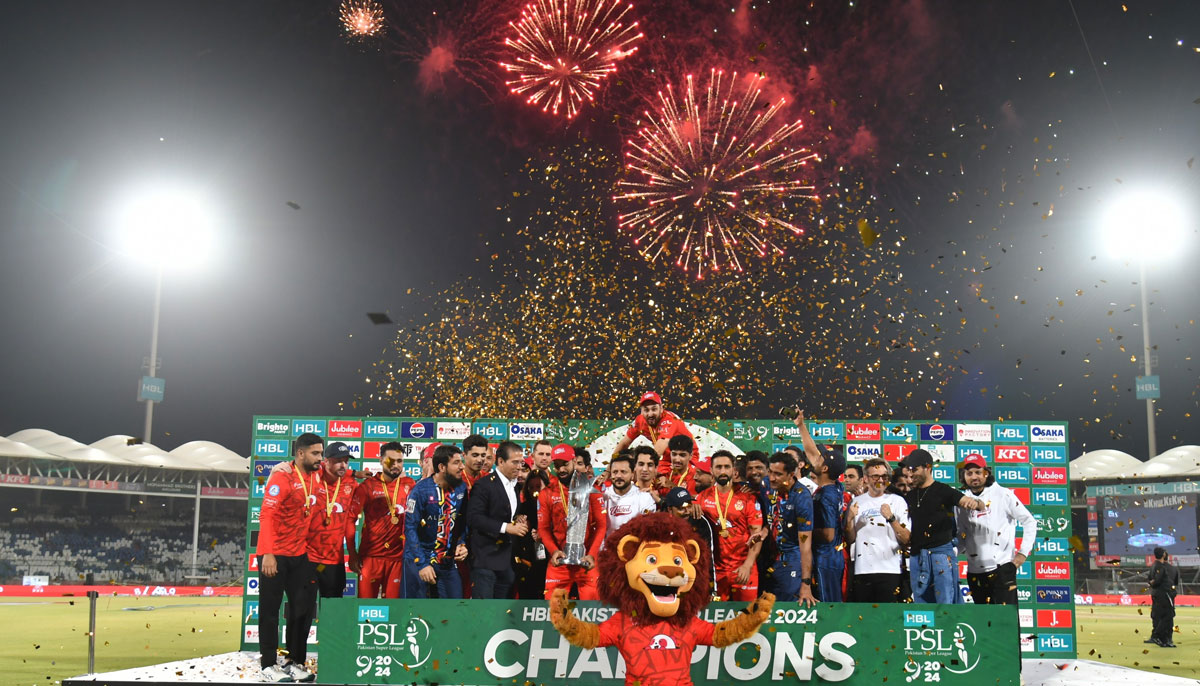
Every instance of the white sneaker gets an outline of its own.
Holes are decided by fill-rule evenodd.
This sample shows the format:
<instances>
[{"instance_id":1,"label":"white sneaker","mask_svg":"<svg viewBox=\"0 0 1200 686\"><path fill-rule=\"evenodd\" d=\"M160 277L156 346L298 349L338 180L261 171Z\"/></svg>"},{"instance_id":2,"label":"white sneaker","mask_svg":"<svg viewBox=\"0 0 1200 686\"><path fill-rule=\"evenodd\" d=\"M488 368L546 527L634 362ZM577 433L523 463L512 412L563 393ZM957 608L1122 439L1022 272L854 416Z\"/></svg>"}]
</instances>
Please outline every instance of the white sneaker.
<instances>
[{"instance_id":1,"label":"white sneaker","mask_svg":"<svg viewBox=\"0 0 1200 686\"><path fill-rule=\"evenodd\" d=\"M272 665L262 669L263 681L271 683L289 683L293 682L293 678L286 669L277 665Z\"/></svg>"},{"instance_id":2,"label":"white sneaker","mask_svg":"<svg viewBox=\"0 0 1200 686\"><path fill-rule=\"evenodd\" d=\"M284 669L294 682L303 683L313 682L315 679L315 674L310 671L302 665L293 662L289 662L284 665Z\"/></svg>"}]
</instances>

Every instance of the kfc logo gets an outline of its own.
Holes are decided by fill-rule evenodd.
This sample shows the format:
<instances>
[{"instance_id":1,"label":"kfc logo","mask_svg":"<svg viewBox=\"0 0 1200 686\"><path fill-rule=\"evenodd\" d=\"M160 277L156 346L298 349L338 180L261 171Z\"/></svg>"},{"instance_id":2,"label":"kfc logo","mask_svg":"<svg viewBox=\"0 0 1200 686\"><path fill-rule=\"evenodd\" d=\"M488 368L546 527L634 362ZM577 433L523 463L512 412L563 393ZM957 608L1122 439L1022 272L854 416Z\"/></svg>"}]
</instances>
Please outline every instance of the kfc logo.
<instances>
[{"instance_id":1,"label":"kfc logo","mask_svg":"<svg viewBox=\"0 0 1200 686\"><path fill-rule=\"evenodd\" d=\"M1029 446L995 446L995 462L1000 463L1025 463L1029 462Z\"/></svg>"}]
</instances>

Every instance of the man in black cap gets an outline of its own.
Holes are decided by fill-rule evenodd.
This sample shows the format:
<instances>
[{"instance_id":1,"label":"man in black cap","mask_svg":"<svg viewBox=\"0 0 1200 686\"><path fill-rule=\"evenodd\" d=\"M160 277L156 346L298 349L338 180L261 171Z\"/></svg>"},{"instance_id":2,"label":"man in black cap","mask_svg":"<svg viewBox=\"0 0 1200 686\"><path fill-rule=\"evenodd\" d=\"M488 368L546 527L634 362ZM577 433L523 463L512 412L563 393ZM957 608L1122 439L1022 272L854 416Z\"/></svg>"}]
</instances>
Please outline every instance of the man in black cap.
<instances>
[{"instance_id":1,"label":"man in black cap","mask_svg":"<svg viewBox=\"0 0 1200 686\"><path fill-rule=\"evenodd\" d=\"M1149 573L1149 583L1152 602L1151 616L1153 628L1151 639L1144 641L1163 647L1174 648L1173 637L1173 621L1175 614L1174 603L1179 583L1179 569L1169 563L1169 555L1163 547L1156 547L1154 551L1155 561Z\"/></svg>"},{"instance_id":2,"label":"man in black cap","mask_svg":"<svg viewBox=\"0 0 1200 686\"><path fill-rule=\"evenodd\" d=\"M954 520L957 507L974 511L982 511L987 507L982 500L963 493L946 484L934 480L932 455L924 449L916 449L900 462L912 479L912 489L905 495L912 524L909 565L913 602L922 603L954 604L961 595L958 582L957 556L954 545Z\"/></svg>"},{"instance_id":3,"label":"man in black cap","mask_svg":"<svg viewBox=\"0 0 1200 686\"><path fill-rule=\"evenodd\" d=\"M827 446L820 446L821 460L815 462L813 469L817 488L813 496L813 554L818 599L823 602L843 602L842 583L845 567L845 560L841 549L842 541L842 531L841 522L844 510L844 489L838 479L845 471L846 461L841 451Z\"/></svg>"},{"instance_id":4,"label":"man in black cap","mask_svg":"<svg viewBox=\"0 0 1200 686\"><path fill-rule=\"evenodd\" d=\"M693 517L693 511L694 496L685 488L677 485L668 490L660 502L660 508L688 522L710 549L712 562L710 573L713 585L709 592L715 593L717 559L719 555L719 547L714 545L715 537L711 524L705 516Z\"/></svg>"}]
</instances>

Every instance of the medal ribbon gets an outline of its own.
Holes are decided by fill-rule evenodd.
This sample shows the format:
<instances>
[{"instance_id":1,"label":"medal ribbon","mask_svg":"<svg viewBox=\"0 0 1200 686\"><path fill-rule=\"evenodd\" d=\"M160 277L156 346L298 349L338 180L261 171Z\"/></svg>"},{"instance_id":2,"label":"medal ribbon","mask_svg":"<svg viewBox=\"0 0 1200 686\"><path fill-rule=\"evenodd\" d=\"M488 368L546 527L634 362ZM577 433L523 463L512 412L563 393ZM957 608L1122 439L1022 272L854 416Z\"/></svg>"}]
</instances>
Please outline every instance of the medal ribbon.
<instances>
[{"instance_id":1,"label":"medal ribbon","mask_svg":"<svg viewBox=\"0 0 1200 686\"><path fill-rule=\"evenodd\" d=\"M297 478L299 479L304 495L304 500L303 511L305 516L307 517L310 509L309 504L309 490L308 486L305 482L305 478L298 473L297 474ZM311 481L312 474L308 475ZM315 484L312 489L315 491Z\"/></svg>"},{"instance_id":2,"label":"medal ribbon","mask_svg":"<svg viewBox=\"0 0 1200 686\"><path fill-rule=\"evenodd\" d=\"M453 508L448 494L435 484L438 494L439 514L435 531L434 560L439 563L444 562L449 543L453 521L452 518Z\"/></svg>"},{"instance_id":3,"label":"medal ribbon","mask_svg":"<svg viewBox=\"0 0 1200 686\"><path fill-rule=\"evenodd\" d=\"M391 493L388 492L387 485L383 483L383 490L389 506L389 517L396 517L399 515L396 511L396 499L398 496L400 485L399 477L396 478L392 480L396 483L395 484Z\"/></svg>"},{"instance_id":4,"label":"medal ribbon","mask_svg":"<svg viewBox=\"0 0 1200 686\"><path fill-rule=\"evenodd\" d=\"M720 525L722 529L728 528L729 524L725 513L729 511L730 504L734 493L731 488L725 502L724 508L722 508L719 495L719 491L714 491L714 497Z\"/></svg>"}]
</instances>

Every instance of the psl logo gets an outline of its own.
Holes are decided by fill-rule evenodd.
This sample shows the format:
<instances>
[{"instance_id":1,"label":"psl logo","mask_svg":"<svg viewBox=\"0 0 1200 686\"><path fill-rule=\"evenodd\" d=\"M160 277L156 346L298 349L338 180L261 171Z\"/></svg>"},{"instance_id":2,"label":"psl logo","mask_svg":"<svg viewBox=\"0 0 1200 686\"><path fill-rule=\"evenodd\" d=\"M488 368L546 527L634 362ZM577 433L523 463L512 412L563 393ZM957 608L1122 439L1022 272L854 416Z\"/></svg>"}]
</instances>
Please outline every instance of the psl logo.
<instances>
[{"instance_id":1,"label":"psl logo","mask_svg":"<svg viewBox=\"0 0 1200 686\"><path fill-rule=\"evenodd\" d=\"M359 638L358 642L360 646L368 645L390 649L394 663L398 663L409 669L423 665L431 657L431 648L429 644L430 632L429 624L419 617L410 617L407 622L402 624L381 622L382 623L359 622Z\"/></svg>"},{"instance_id":2,"label":"psl logo","mask_svg":"<svg viewBox=\"0 0 1200 686\"><path fill-rule=\"evenodd\" d=\"M978 639L977 633L969 623L959 622L955 626L948 641L944 629L932 628L905 628L906 652L910 657L905 666L906 680L910 682L917 680L921 675L922 670L943 670L957 674L965 674L971 672L979 664L980 656L976 650ZM942 661L935 667L928 662L919 662L912 658L913 654L925 657L950 657L949 665Z\"/></svg>"}]
</instances>

